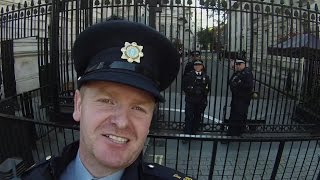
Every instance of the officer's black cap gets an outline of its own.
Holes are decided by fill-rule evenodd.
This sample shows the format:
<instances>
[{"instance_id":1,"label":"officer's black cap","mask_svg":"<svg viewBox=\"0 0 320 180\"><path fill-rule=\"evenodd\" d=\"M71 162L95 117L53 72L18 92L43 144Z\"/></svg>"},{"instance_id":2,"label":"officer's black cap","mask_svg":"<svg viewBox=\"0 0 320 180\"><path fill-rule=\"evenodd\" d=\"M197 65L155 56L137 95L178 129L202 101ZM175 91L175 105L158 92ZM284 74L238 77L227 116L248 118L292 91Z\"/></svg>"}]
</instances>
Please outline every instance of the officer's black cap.
<instances>
[{"instance_id":1,"label":"officer's black cap","mask_svg":"<svg viewBox=\"0 0 320 180\"><path fill-rule=\"evenodd\" d=\"M200 56L201 55L200 51L192 51L191 54L191 56Z\"/></svg>"},{"instance_id":2,"label":"officer's black cap","mask_svg":"<svg viewBox=\"0 0 320 180\"><path fill-rule=\"evenodd\" d=\"M235 63L242 64L240 63L244 63L245 65L246 61L244 58L237 58L236 60L235 58Z\"/></svg>"},{"instance_id":3,"label":"officer's black cap","mask_svg":"<svg viewBox=\"0 0 320 180\"><path fill-rule=\"evenodd\" d=\"M201 60L198 60L194 61L193 65L203 65L203 61Z\"/></svg>"},{"instance_id":4,"label":"officer's black cap","mask_svg":"<svg viewBox=\"0 0 320 180\"><path fill-rule=\"evenodd\" d=\"M179 70L179 57L178 53L171 42L163 35L155 30L145 25L138 23L121 20L113 20L96 24L81 32L74 44L73 53L75 68L78 75L78 89L86 82L91 81L107 81L116 82L131 86L148 92L155 97L156 100L163 102L164 99L160 92L168 87L176 77Z\"/></svg>"}]
</instances>

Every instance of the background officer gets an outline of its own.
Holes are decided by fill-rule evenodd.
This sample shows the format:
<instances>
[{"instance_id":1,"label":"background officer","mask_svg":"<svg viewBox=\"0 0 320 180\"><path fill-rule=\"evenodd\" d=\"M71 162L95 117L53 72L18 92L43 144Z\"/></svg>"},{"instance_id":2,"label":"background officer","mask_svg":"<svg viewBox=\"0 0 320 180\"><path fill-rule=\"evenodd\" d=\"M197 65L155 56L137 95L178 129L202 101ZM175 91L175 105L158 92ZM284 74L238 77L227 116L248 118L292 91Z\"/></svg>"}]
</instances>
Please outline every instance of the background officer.
<instances>
[{"instance_id":1,"label":"background officer","mask_svg":"<svg viewBox=\"0 0 320 180\"><path fill-rule=\"evenodd\" d=\"M96 24L88 28L77 37L73 49L73 58L78 77L78 88L75 92L73 117L80 125L80 140L67 146L59 157L52 158L35 166L23 175L22 179L43 180L53 179L68 180L96 179L129 180L185 179L192 179L172 169L156 164L144 163L142 156L142 152L157 102L164 102L164 97L159 93L168 87L176 77L179 70L179 56L172 44L165 36L153 29L142 24L120 20L112 20L102 23Z\"/></svg>"},{"instance_id":2,"label":"background officer","mask_svg":"<svg viewBox=\"0 0 320 180\"><path fill-rule=\"evenodd\" d=\"M207 105L207 96L211 88L209 76L203 71L204 67L202 60L196 60L193 64L194 70L188 73L183 76L183 83L182 81L183 90L186 94L185 99L185 134L195 134L198 129L203 116L204 111Z\"/></svg>"},{"instance_id":3,"label":"background officer","mask_svg":"<svg viewBox=\"0 0 320 180\"><path fill-rule=\"evenodd\" d=\"M196 60L200 60L201 55L200 51L192 51L190 54L191 61L189 61L186 65L184 69L184 75L194 70L194 66L193 68L194 63Z\"/></svg>"},{"instance_id":4,"label":"background officer","mask_svg":"<svg viewBox=\"0 0 320 180\"><path fill-rule=\"evenodd\" d=\"M238 58L231 61L231 65L234 70L234 72L229 81L230 88L232 93L231 110L230 114L229 121L228 135L239 136L245 127L245 122L247 118L248 108L250 104L252 94L253 86L253 75L250 69L246 65L246 61L242 58Z\"/></svg>"}]
</instances>

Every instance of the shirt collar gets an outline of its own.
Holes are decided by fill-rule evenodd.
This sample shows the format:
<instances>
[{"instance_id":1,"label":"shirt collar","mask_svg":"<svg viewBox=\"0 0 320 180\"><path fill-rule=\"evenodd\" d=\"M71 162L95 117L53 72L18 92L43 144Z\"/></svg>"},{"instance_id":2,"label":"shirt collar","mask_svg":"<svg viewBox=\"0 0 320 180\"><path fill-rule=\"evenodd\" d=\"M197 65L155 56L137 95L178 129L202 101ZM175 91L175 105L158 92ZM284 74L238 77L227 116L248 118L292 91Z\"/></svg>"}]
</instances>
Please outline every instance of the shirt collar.
<instances>
[{"instance_id":1,"label":"shirt collar","mask_svg":"<svg viewBox=\"0 0 320 180\"><path fill-rule=\"evenodd\" d=\"M85 167L82 162L79 155L79 150L74 161L72 161L69 168L70 168L70 171L68 171L68 177L72 176L72 179L83 180L120 180L124 172L124 170L121 170L112 174L112 175L106 177L98 178L93 177L90 173Z\"/></svg>"}]
</instances>

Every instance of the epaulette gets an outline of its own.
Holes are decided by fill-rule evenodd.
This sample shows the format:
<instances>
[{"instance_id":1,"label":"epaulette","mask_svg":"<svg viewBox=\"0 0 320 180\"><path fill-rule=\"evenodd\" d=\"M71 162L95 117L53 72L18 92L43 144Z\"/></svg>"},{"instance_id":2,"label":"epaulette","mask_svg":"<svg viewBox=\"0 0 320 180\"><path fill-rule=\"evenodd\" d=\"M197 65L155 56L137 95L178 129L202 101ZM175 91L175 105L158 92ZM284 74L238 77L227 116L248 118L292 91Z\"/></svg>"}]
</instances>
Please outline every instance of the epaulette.
<instances>
[{"instance_id":1,"label":"epaulette","mask_svg":"<svg viewBox=\"0 0 320 180\"><path fill-rule=\"evenodd\" d=\"M28 176L32 171L39 168L43 166L49 165L49 164L51 157L52 156L47 156L45 159L38 162L34 164L28 168L23 172L22 177L24 176Z\"/></svg>"},{"instance_id":2,"label":"epaulette","mask_svg":"<svg viewBox=\"0 0 320 180\"><path fill-rule=\"evenodd\" d=\"M170 168L154 163L144 163L144 173L149 175L154 176L160 179L177 180L192 180L194 179L182 173Z\"/></svg>"}]
</instances>

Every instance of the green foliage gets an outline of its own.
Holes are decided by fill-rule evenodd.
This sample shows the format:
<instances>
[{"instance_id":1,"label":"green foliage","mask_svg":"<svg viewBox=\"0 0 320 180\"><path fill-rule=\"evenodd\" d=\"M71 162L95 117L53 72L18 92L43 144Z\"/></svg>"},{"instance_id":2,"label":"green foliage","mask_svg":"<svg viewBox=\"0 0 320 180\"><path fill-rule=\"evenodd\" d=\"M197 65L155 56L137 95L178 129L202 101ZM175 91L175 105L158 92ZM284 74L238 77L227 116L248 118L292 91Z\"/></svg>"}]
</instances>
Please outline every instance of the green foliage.
<instances>
[{"instance_id":1,"label":"green foliage","mask_svg":"<svg viewBox=\"0 0 320 180\"><path fill-rule=\"evenodd\" d=\"M216 26L212 28L209 28L203 29L197 33L198 39L199 42L203 50L211 50L209 51L221 49L223 47L225 36L224 38L226 25L222 25L220 26Z\"/></svg>"},{"instance_id":2,"label":"green foliage","mask_svg":"<svg viewBox=\"0 0 320 180\"><path fill-rule=\"evenodd\" d=\"M208 45L212 43L213 39L212 30L211 30L207 28L205 29L203 29L197 33L199 42L202 48L202 49L206 50L208 49Z\"/></svg>"}]
</instances>

